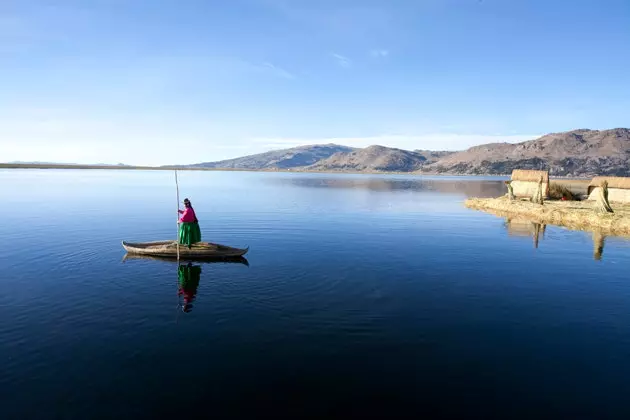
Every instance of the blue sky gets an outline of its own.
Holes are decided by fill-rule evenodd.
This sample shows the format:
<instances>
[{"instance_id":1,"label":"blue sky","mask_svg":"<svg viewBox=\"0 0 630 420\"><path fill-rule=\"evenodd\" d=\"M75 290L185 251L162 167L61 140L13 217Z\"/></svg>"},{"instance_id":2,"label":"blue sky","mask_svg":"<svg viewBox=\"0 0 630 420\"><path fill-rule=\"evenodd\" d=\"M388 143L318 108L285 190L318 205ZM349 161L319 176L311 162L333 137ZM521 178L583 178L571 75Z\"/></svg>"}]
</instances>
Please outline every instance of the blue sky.
<instances>
[{"instance_id":1,"label":"blue sky","mask_svg":"<svg viewBox=\"0 0 630 420\"><path fill-rule=\"evenodd\" d=\"M375 144L412 149L459 149L486 142L520 141L550 132L584 128L601 129L630 126L630 0L388 0L233 0L225 1L117 0L13 1L0 1L0 160L160 164L210 161L296 145L331 142L360 147Z\"/></svg>"}]
</instances>

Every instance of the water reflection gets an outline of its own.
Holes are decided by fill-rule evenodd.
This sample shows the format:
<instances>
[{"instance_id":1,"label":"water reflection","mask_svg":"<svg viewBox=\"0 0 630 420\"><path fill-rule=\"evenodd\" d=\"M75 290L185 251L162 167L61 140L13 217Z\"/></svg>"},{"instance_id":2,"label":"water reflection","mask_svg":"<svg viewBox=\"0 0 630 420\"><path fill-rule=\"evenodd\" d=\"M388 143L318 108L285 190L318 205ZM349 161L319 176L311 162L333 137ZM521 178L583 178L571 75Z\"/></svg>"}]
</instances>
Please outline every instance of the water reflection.
<instances>
[{"instance_id":1,"label":"water reflection","mask_svg":"<svg viewBox=\"0 0 630 420\"><path fill-rule=\"evenodd\" d=\"M539 241L545 237L546 225L526 219L521 219L513 217L507 217L504 224L509 236L531 236L533 239L534 248L537 249L539 245Z\"/></svg>"},{"instance_id":2,"label":"water reflection","mask_svg":"<svg viewBox=\"0 0 630 420\"><path fill-rule=\"evenodd\" d=\"M593 232L593 258L598 261L602 260L605 240L606 237L600 232Z\"/></svg>"},{"instance_id":3,"label":"water reflection","mask_svg":"<svg viewBox=\"0 0 630 420\"><path fill-rule=\"evenodd\" d=\"M539 243L539 238L542 234L543 239L546 228L546 225L538 223L533 223L534 231L533 235L534 241L534 246L537 250Z\"/></svg>"},{"instance_id":4,"label":"water reflection","mask_svg":"<svg viewBox=\"0 0 630 420\"><path fill-rule=\"evenodd\" d=\"M546 229L546 225L526 219L511 217L506 217L504 224L509 236L530 236L533 238L534 248L538 248L540 240L544 239ZM593 260L602 261L606 236L600 232L596 231L592 231L593 251Z\"/></svg>"},{"instance_id":5,"label":"water reflection","mask_svg":"<svg viewBox=\"0 0 630 420\"><path fill-rule=\"evenodd\" d=\"M425 192L434 192L465 195L467 197L496 197L506 194L504 180L489 179L479 180L466 178L461 179L447 178L440 179L434 178L411 178L407 179L395 178L375 178L365 175L357 178L343 177L332 178L316 177L302 177L276 178L274 182L309 188L330 188L353 189L363 189L373 191L391 192L402 191Z\"/></svg>"},{"instance_id":6,"label":"water reflection","mask_svg":"<svg viewBox=\"0 0 630 420\"><path fill-rule=\"evenodd\" d=\"M248 260L243 257L239 257L186 260L181 258L179 262L171 258L142 255L126 254L123 258L123 262L135 260L152 260L178 264L177 274L178 278L177 309L185 313L191 312L193 308L193 302L195 301L202 271L201 264L233 263L249 266Z\"/></svg>"},{"instance_id":7,"label":"water reflection","mask_svg":"<svg viewBox=\"0 0 630 420\"><path fill-rule=\"evenodd\" d=\"M244 257L221 257L219 258L202 258L188 259L184 258L180 259L180 263L212 264L219 263L228 263L241 264L249 266L249 261ZM153 256L145 255L125 254L122 261L124 262L134 260L151 260L175 263L178 261L174 259L166 257Z\"/></svg>"},{"instance_id":8,"label":"water reflection","mask_svg":"<svg viewBox=\"0 0 630 420\"><path fill-rule=\"evenodd\" d=\"M186 265L179 265L178 270L178 283L179 287L178 292L178 297L183 297L183 303L179 301L179 307L181 307L182 311L186 313L192 311L193 306L200 280L201 273L202 271L201 266L190 263Z\"/></svg>"}]
</instances>

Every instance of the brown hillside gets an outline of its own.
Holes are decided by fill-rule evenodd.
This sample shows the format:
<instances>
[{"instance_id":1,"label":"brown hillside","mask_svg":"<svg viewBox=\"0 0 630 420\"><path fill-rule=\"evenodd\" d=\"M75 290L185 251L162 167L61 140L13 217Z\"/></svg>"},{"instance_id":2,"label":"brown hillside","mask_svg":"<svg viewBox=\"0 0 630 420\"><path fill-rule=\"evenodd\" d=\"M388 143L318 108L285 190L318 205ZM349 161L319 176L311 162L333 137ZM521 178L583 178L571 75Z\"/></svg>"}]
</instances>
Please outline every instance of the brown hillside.
<instances>
[{"instance_id":1,"label":"brown hillside","mask_svg":"<svg viewBox=\"0 0 630 420\"><path fill-rule=\"evenodd\" d=\"M336 171L380 171L391 172L395 171L404 172L409 172L418 170L424 165L427 160L422 154L415 152L374 145L363 149L359 149L348 153L338 153L307 168L311 170Z\"/></svg>"},{"instance_id":2,"label":"brown hillside","mask_svg":"<svg viewBox=\"0 0 630 420\"><path fill-rule=\"evenodd\" d=\"M466 173L508 174L514 169L546 169L556 176L575 176L600 174L613 175L627 175L630 170L630 130L625 128L607 130L589 130L583 129L560 133L549 134L537 139L516 144L500 143L481 145L445 157L423 169L439 172Z\"/></svg>"}]
</instances>

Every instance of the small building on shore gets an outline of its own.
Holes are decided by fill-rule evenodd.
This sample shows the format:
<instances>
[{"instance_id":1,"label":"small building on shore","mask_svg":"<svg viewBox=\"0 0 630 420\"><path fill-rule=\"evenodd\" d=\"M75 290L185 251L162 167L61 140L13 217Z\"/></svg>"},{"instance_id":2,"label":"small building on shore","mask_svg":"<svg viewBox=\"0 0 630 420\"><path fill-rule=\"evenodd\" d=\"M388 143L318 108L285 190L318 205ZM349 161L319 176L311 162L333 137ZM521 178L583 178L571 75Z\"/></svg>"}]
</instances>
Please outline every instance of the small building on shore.
<instances>
[{"instance_id":1,"label":"small building on shore","mask_svg":"<svg viewBox=\"0 0 630 420\"><path fill-rule=\"evenodd\" d=\"M516 169L512 171L511 180L511 184L515 197L520 198L531 198L538 188L538 183L541 177L543 178L542 190L544 199L549 197L549 171L527 170L520 170Z\"/></svg>"},{"instance_id":2,"label":"small building on shore","mask_svg":"<svg viewBox=\"0 0 630 420\"><path fill-rule=\"evenodd\" d=\"M608 181L608 200L611 202L630 203L630 177L613 177L599 176L594 178L593 178L588 187L588 196L589 200L596 200L603 181Z\"/></svg>"}]
</instances>

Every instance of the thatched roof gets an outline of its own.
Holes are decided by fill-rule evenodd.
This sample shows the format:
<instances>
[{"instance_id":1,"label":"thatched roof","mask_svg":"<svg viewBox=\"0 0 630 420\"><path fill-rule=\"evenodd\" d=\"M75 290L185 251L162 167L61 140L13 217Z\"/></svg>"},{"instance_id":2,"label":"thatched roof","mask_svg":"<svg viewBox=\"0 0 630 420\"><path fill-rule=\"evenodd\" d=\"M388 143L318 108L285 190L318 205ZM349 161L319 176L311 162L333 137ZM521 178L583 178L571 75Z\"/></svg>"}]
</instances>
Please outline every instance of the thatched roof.
<instances>
[{"instance_id":1,"label":"thatched roof","mask_svg":"<svg viewBox=\"0 0 630 420\"><path fill-rule=\"evenodd\" d=\"M543 183L549 183L549 171L527 170L520 170L516 169L512 171L511 181L517 181L538 182L541 176L543 177Z\"/></svg>"},{"instance_id":2,"label":"thatched roof","mask_svg":"<svg viewBox=\"0 0 630 420\"><path fill-rule=\"evenodd\" d=\"M608 181L608 188L625 189L630 189L630 177L615 177L597 176L592 179L588 187L589 194L595 187L600 187L603 181Z\"/></svg>"}]
</instances>

